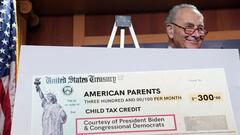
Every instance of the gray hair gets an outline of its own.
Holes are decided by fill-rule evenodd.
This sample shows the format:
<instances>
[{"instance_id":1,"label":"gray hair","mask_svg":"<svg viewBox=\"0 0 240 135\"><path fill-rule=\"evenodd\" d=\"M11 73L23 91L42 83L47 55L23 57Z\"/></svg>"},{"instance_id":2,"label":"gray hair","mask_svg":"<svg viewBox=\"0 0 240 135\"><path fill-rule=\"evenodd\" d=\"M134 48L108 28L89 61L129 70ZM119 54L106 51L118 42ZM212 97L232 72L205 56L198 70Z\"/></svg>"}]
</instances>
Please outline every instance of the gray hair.
<instances>
[{"instance_id":1,"label":"gray hair","mask_svg":"<svg viewBox=\"0 0 240 135\"><path fill-rule=\"evenodd\" d=\"M168 16L166 18L165 23L166 25L170 23L173 23L175 19L177 13L179 9L188 8L197 9L195 10L199 11L196 6L195 6L191 4L181 4L179 5L175 5L169 12Z\"/></svg>"}]
</instances>

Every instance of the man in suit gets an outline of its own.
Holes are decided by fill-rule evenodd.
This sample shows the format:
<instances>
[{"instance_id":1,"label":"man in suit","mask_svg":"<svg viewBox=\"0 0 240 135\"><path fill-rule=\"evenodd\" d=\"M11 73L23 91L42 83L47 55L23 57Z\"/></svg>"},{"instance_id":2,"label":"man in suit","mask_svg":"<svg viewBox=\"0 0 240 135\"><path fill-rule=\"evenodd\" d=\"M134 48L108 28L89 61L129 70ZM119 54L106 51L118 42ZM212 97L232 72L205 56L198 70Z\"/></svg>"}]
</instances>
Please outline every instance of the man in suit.
<instances>
[{"instance_id":1,"label":"man in suit","mask_svg":"<svg viewBox=\"0 0 240 135\"><path fill-rule=\"evenodd\" d=\"M165 21L167 34L169 38L169 48L200 48L204 39L205 35L206 37L207 32L204 26L204 18L202 14L194 5L188 4L181 4L175 6L170 10L168 15Z\"/></svg>"}]
</instances>

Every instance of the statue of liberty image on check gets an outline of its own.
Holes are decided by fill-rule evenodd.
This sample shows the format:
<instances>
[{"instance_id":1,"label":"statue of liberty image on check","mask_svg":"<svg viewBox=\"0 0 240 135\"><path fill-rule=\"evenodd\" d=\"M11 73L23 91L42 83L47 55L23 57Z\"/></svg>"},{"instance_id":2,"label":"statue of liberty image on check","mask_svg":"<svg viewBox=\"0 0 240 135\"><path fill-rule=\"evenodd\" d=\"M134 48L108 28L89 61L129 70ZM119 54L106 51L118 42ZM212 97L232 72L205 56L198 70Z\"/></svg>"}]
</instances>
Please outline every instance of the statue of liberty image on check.
<instances>
[{"instance_id":1,"label":"statue of liberty image on check","mask_svg":"<svg viewBox=\"0 0 240 135\"><path fill-rule=\"evenodd\" d=\"M41 82L40 79L41 78L36 78L34 82L35 86L36 86L36 90L39 94L40 98L42 102L43 111L42 118L42 131L43 135L63 135L63 124L66 122L67 118L66 112L63 109L57 102L57 100L56 95L55 95L52 93L47 93L46 98L44 95L40 87Z\"/></svg>"}]
</instances>

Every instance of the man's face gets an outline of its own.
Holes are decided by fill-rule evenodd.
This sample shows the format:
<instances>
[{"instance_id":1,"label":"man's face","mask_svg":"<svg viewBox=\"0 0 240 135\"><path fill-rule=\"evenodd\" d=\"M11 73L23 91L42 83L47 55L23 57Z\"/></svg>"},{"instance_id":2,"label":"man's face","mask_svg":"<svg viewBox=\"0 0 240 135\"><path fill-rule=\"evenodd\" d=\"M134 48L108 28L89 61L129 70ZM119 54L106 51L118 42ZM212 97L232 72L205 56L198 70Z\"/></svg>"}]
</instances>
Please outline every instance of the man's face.
<instances>
[{"instance_id":1,"label":"man's face","mask_svg":"<svg viewBox=\"0 0 240 135\"><path fill-rule=\"evenodd\" d=\"M203 37L205 37L201 34L200 34L198 30L196 30L191 34L186 34L183 29L175 25L172 25L173 34L172 36L173 44L175 48L200 48L203 41ZM178 11L175 18L174 23L185 28L191 28L195 29L199 27L200 28L204 28L203 16L197 10L190 8L183 8Z\"/></svg>"}]
</instances>

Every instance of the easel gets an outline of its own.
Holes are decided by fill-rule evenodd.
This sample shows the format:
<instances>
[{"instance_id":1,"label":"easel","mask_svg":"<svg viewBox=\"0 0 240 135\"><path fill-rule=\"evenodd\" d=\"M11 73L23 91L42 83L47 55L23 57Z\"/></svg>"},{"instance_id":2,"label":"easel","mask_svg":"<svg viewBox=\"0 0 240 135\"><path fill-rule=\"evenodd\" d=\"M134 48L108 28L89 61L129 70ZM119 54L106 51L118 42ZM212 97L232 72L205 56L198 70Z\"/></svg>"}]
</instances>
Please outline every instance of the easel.
<instances>
[{"instance_id":1,"label":"easel","mask_svg":"<svg viewBox=\"0 0 240 135\"><path fill-rule=\"evenodd\" d=\"M139 44L137 40L136 35L133 28L131 20L131 17L129 16L115 16L115 21L112 31L107 47L108 48L112 48L113 43L117 30L118 27L120 27L120 48L124 48L124 44L125 32L125 28L129 28L130 33L135 46L135 48L140 48Z\"/></svg>"}]
</instances>

